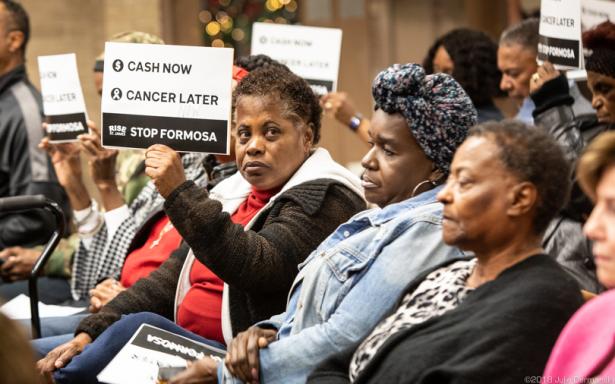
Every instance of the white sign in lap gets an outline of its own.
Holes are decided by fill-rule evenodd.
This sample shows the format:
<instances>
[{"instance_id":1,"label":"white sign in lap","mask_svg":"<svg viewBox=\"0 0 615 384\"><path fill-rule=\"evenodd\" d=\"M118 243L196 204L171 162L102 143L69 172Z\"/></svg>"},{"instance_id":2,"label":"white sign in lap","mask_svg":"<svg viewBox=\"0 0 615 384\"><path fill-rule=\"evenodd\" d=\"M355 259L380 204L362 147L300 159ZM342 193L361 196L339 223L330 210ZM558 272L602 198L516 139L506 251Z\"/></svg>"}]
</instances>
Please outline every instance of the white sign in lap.
<instances>
[{"instance_id":1,"label":"white sign in lap","mask_svg":"<svg viewBox=\"0 0 615 384\"><path fill-rule=\"evenodd\" d=\"M87 123L87 116L84 99L77 70L76 57L74 53L57 55L39 56L38 61L44 112L47 120L47 133L51 142L67 142L77 140L77 136L88 132Z\"/></svg>"},{"instance_id":2,"label":"white sign in lap","mask_svg":"<svg viewBox=\"0 0 615 384\"><path fill-rule=\"evenodd\" d=\"M102 371L97 376L98 381L109 384L131 384L135 383L148 384L157 384L161 368L179 368L186 367L186 362L208 357L221 361L226 354L225 350L201 343L171 332L146 324L142 324L129 340Z\"/></svg>"},{"instance_id":3,"label":"white sign in lap","mask_svg":"<svg viewBox=\"0 0 615 384\"><path fill-rule=\"evenodd\" d=\"M307 81L317 95L322 95L332 91L336 92L342 39L342 30L338 29L265 23L253 23L251 50L252 55L264 54L288 66L290 70Z\"/></svg>"},{"instance_id":4,"label":"white sign in lap","mask_svg":"<svg viewBox=\"0 0 615 384\"><path fill-rule=\"evenodd\" d=\"M217 48L144 44L117 43L107 42L105 48L105 57L102 108L102 142L105 147L146 148L154 144L164 144L178 151L229 154L233 50L226 48Z\"/></svg>"}]
</instances>

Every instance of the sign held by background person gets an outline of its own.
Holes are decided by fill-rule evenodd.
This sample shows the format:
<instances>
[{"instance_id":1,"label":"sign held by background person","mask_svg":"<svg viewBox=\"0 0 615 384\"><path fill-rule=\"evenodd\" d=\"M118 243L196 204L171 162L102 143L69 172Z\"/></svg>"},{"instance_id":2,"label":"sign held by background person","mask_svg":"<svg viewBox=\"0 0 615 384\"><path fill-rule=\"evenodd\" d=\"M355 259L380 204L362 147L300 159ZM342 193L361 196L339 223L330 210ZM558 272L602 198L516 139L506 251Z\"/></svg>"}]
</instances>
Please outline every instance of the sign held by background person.
<instances>
[{"instance_id":1,"label":"sign held by background person","mask_svg":"<svg viewBox=\"0 0 615 384\"><path fill-rule=\"evenodd\" d=\"M580 0L541 0L538 52L538 58L539 62L549 61L555 65L557 69L583 68L583 54L581 38L581 9Z\"/></svg>"},{"instance_id":2,"label":"sign held by background person","mask_svg":"<svg viewBox=\"0 0 615 384\"><path fill-rule=\"evenodd\" d=\"M104 147L146 148L154 144L164 144L178 151L229 154L230 131L233 49L146 44L115 43L107 42L105 48L104 78L102 104L102 143Z\"/></svg>"},{"instance_id":3,"label":"sign held by background person","mask_svg":"<svg viewBox=\"0 0 615 384\"><path fill-rule=\"evenodd\" d=\"M264 54L288 66L293 72L307 81L317 95L323 95L337 90L337 84L342 38L342 29L312 27L266 23L254 23L252 32L251 55Z\"/></svg>"},{"instance_id":4,"label":"sign held by background person","mask_svg":"<svg viewBox=\"0 0 615 384\"><path fill-rule=\"evenodd\" d=\"M47 132L51 142L65 142L77 140L77 136L88 132L86 108L78 74L75 53L45 56L39 56L38 61L44 112L47 118Z\"/></svg>"}]
</instances>

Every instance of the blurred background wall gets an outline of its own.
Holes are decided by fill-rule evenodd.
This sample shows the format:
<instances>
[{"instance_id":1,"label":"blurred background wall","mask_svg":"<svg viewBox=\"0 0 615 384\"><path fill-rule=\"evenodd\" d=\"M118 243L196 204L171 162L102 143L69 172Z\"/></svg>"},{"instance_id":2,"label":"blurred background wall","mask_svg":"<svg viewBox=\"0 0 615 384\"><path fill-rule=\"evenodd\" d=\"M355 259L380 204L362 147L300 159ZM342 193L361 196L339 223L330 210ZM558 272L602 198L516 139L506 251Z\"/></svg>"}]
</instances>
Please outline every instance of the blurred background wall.
<instances>
[{"instance_id":1,"label":"blurred background wall","mask_svg":"<svg viewBox=\"0 0 615 384\"><path fill-rule=\"evenodd\" d=\"M29 14L32 25L32 37L28 49L28 70L32 81L39 86L36 56L41 55L75 52L89 115L92 120L100 123L100 101L93 84L92 70L96 56L102 52L105 40L116 33L131 30L138 30L159 35L169 44L199 45L235 45L237 52L249 52L249 34L251 21L268 19L274 22L298 22L305 25L342 28L343 38L339 82L339 89L350 94L357 108L369 117L372 106L370 88L371 81L378 71L395 62L421 62L428 48L437 37L456 27L466 26L483 30L496 39L507 23L507 0L52 0L21 0ZM325 116L321 145L330 150L335 159L344 164L360 160L367 148L347 128ZM525 9L539 8L539 0L521 0ZM208 27L211 22L217 22L218 26Z\"/></svg>"}]
</instances>

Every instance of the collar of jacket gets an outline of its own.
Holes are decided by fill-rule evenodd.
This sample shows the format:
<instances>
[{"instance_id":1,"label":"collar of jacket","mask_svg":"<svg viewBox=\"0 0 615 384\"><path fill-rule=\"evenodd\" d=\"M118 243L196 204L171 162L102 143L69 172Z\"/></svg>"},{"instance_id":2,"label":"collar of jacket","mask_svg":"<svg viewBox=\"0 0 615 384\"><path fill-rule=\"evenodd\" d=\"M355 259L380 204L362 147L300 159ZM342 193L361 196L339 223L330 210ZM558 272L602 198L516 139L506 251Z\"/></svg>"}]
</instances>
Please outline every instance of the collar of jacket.
<instances>
[{"instance_id":1,"label":"collar of jacket","mask_svg":"<svg viewBox=\"0 0 615 384\"><path fill-rule=\"evenodd\" d=\"M0 94L2 94L14 84L18 82L23 80L27 80L26 70L24 65L20 65L15 68L4 75L0 77Z\"/></svg>"},{"instance_id":2,"label":"collar of jacket","mask_svg":"<svg viewBox=\"0 0 615 384\"><path fill-rule=\"evenodd\" d=\"M359 215L354 219L355 221L367 218L373 226L379 226L399 216L400 212L404 211L408 211L420 206L437 202L436 195L443 187L443 185L439 185L429 190L424 192L414 197L404 200L400 202L388 205L381 209L376 208L375 210L371 210Z\"/></svg>"},{"instance_id":3,"label":"collar of jacket","mask_svg":"<svg viewBox=\"0 0 615 384\"><path fill-rule=\"evenodd\" d=\"M342 184L359 196L363 197L363 191L358 177L332 159L328 151L323 148L318 148L311 155L293 175L263 209L265 210L281 197L296 202L307 214L313 214L319 210L330 185L335 184ZM249 193L251 186L242 176L239 171L221 182L211 190L210 197L220 201L226 201L236 199L243 201Z\"/></svg>"}]
</instances>

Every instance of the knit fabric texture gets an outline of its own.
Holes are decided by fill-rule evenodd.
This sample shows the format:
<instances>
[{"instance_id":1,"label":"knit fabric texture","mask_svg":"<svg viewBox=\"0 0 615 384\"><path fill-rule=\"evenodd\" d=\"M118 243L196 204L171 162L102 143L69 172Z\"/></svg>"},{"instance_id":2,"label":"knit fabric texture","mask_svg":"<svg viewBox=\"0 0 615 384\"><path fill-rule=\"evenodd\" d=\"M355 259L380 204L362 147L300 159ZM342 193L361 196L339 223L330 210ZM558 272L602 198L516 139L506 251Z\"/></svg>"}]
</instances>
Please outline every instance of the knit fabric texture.
<instances>
[{"instance_id":1,"label":"knit fabric texture","mask_svg":"<svg viewBox=\"0 0 615 384\"><path fill-rule=\"evenodd\" d=\"M412 134L429 159L431 159L440 170L447 174L456 149L466 138L469 128L476 123L477 113L470 98L459 84L450 76L446 74L426 75L424 69L418 64L395 64L377 75L372 86L372 91L375 102L375 109L380 109L389 114L399 113L404 116Z\"/></svg>"},{"instance_id":2,"label":"knit fabric texture","mask_svg":"<svg viewBox=\"0 0 615 384\"><path fill-rule=\"evenodd\" d=\"M585 66L586 70L594 72L610 77L615 78L615 49L604 48L600 47L593 50L591 55L587 58Z\"/></svg>"},{"instance_id":3,"label":"knit fabric texture","mask_svg":"<svg viewBox=\"0 0 615 384\"><path fill-rule=\"evenodd\" d=\"M586 70L598 73L610 77L615 78L615 24L607 20L584 32L582 36L583 46L591 52L590 56L586 59L585 66Z\"/></svg>"}]
</instances>

